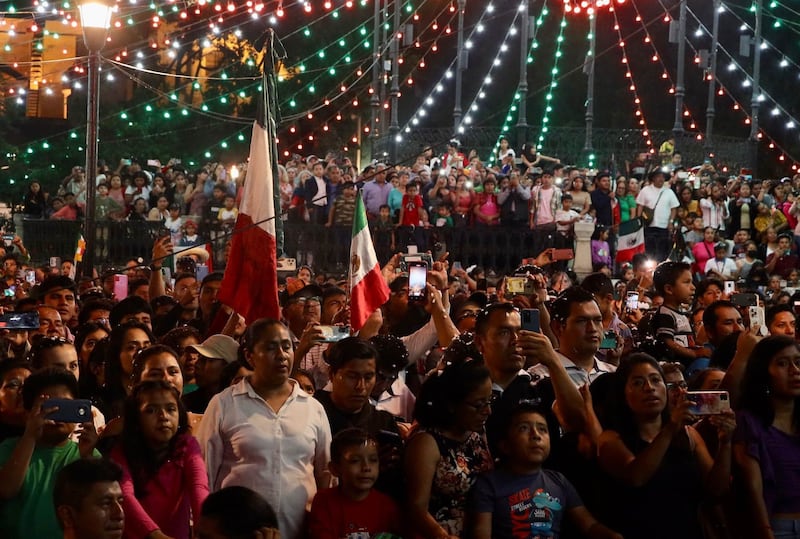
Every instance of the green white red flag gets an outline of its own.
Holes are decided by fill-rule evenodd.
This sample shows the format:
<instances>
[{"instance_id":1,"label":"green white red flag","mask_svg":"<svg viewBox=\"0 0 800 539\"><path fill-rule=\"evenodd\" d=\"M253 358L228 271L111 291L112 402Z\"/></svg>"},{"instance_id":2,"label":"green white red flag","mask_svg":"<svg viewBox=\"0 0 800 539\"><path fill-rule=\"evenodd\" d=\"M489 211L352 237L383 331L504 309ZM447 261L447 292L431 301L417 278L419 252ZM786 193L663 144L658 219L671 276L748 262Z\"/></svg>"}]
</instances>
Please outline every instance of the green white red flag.
<instances>
[{"instance_id":1,"label":"green white red flag","mask_svg":"<svg viewBox=\"0 0 800 539\"><path fill-rule=\"evenodd\" d=\"M351 328L353 332L361 329L368 318L389 299L389 288L382 274L374 248L369 228L364 204L360 193L358 193L353 223L352 236L350 252L350 294Z\"/></svg>"}]
</instances>

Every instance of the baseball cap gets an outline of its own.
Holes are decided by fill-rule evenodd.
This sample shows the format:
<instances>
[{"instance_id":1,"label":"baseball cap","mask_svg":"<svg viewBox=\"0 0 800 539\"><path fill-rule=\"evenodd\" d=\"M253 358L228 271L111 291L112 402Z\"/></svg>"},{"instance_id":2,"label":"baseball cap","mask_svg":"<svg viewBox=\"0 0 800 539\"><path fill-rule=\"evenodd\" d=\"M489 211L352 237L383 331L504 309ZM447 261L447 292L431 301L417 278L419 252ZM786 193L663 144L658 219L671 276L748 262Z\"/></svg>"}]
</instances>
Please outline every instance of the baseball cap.
<instances>
[{"instance_id":1,"label":"baseball cap","mask_svg":"<svg viewBox=\"0 0 800 539\"><path fill-rule=\"evenodd\" d=\"M218 334L208 337L201 345L191 345L186 347L195 351L201 355L208 358L215 358L222 359L229 364L237 360L239 344L232 338L226 335Z\"/></svg>"}]
</instances>

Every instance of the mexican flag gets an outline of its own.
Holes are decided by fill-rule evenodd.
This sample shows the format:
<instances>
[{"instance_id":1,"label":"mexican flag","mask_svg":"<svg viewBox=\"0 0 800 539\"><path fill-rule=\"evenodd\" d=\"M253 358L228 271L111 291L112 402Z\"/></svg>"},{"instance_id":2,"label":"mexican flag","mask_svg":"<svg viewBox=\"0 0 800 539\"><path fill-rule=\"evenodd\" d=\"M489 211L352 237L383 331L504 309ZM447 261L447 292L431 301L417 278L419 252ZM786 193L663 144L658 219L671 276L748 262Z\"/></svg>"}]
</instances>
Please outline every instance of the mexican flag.
<instances>
[{"instance_id":1,"label":"mexican flag","mask_svg":"<svg viewBox=\"0 0 800 539\"><path fill-rule=\"evenodd\" d=\"M645 253L644 230L641 219L635 218L624 222L620 223L618 231L618 241L617 245L616 262L621 263L630 262L635 254L641 253Z\"/></svg>"},{"instance_id":2,"label":"mexican flag","mask_svg":"<svg viewBox=\"0 0 800 539\"><path fill-rule=\"evenodd\" d=\"M277 277L277 254L279 247L276 230L278 215L279 201L276 136L277 97L275 67L275 53L268 38L265 49L262 83L262 93L258 102L257 118L253 125L247 170L240 207L235 226L225 271L218 296L219 301L231 307L249 323L260 318L280 319Z\"/></svg>"},{"instance_id":3,"label":"mexican flag","mask_svg":"<svg viewBox=\"0 0 800 539\"><path fill-rule=\"evenodd\" d=\"M389 299L389 288L382 275L372 241L368 225L364 203L359 192L357 199L354 217L350 254L350 279L351 325L352 331L360 330L370 315Z\"/></svg>"}]
</instances>

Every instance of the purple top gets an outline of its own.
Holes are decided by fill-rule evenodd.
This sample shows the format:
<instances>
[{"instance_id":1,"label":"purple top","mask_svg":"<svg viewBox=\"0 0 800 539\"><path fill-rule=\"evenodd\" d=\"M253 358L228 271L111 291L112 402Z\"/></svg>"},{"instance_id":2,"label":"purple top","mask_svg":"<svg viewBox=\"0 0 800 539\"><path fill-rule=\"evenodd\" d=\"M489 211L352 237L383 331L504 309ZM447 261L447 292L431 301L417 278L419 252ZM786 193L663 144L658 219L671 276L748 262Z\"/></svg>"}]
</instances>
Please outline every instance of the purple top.
<instances>
[{"instance_id":1,"label":"purple top","mask_svg":"<svg viewBox=\"0 0 800 539\"><path fill-rule=\"evenodd\" d=\"M800 436L792 436L770 425L766 425L749 411L742 411L737 414L737 426L733 441L744 444L748 455L758 461L761 470L763 485L763 495L768 514L789 513L800 513Z\"/></svg>"}]
</instances>

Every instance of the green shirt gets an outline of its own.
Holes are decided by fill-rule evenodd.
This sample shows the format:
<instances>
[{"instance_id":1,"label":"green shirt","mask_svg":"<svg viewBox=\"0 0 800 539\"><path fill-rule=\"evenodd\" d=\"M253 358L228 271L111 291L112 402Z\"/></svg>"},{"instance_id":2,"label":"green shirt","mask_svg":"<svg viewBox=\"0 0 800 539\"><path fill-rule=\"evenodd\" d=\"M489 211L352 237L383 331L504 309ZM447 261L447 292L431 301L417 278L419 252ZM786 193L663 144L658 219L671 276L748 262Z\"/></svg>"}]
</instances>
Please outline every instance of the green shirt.
<instances>
[{"instance_id":1,"label":"green shirt","mask_svg":"<svg viewBox=\"0 0 800 539\"><path fill-rule=\"evenodd\" d=\"M62 537L62 532L56 517L53 499L53 491L57 473L66 465L80 458L78 444L68 440L63 446L54 447L37 445L34 449L29 467L20 490L14 498L0 502L0 537L5 539L42 538ZM20 438L12 438L0 443L0 465L4 464L10 457ZM95 449L94 456L101 456Z\"/></svg>"}]
</instances>

